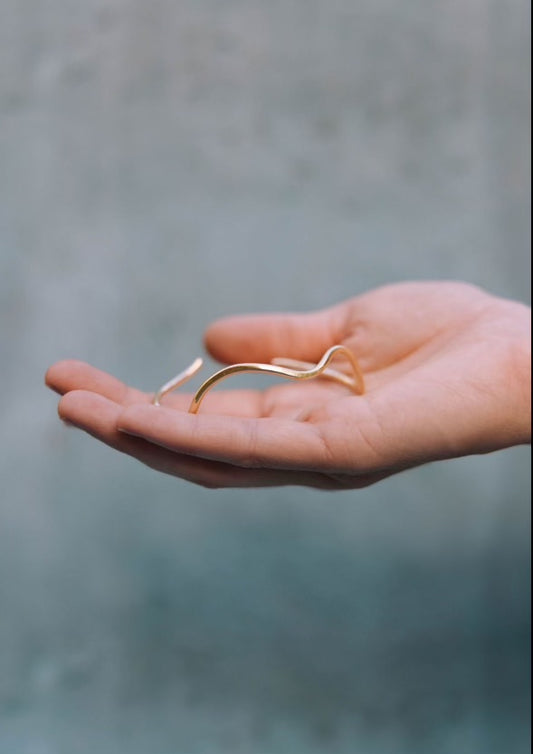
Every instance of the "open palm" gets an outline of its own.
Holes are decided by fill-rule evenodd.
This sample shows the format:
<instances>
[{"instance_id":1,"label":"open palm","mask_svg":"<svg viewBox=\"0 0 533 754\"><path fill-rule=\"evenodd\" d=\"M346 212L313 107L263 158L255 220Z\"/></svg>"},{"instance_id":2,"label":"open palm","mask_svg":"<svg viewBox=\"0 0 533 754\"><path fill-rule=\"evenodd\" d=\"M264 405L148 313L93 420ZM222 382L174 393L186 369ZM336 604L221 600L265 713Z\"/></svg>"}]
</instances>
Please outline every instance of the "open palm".
<instances>
[{"instance_id":1,"label":"open palm","mask_svg":"<svg viewBox=\"0 0 533 754\"><path fill-rule=\"evenodd\" d=\"M58 407L61 417L111 446L158 470L210 487L301 484L330 489L363 487L401 470L434 460L490 451L530 440L530 309L461 283L408 283L384 287L313 314L244 316L217 321L208 330L204 339L209 352L224 364L245 361L268 362L277 356L316 362L331 345L344 344L356 355L365 377L367 392L362 396L354 395L343 386L324 380L278 384L266 390L215 390L206 397L198 416L187 413L191 395L177 394L165 398L162 407L151 406L151 396L128 387L111 376L79 361L63 361L49 368L46 383L63 396Z\"/></svg>"}]
</instances>

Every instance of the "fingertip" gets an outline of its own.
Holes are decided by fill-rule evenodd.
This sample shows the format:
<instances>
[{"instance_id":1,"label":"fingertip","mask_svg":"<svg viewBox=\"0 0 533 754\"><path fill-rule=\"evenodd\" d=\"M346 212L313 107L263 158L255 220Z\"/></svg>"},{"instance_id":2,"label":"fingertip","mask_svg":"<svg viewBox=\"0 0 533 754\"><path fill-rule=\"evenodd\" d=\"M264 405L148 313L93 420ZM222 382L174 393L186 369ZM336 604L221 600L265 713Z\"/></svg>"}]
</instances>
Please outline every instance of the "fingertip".
<instances>
[{"instance_id":1,"label":"fingertip","mask_svg":"<svg viewBox=\"0 0 533 754\"><path fill-rule=\"evenodd\" d=\"M267 361L283 352L292 350L287 341L292 339L291 334L293 329L294 315L272 314L250 314L233 316L217 320L206 331L204 338L204 344L207 350L214 358L223 363L231 363L247 361Z\"/></svg>"},{"instance_id":2,"label":"fingertip","mask_svg":"<svg viewBox=\"0 0 533 754\"><path fill-rule=\"evenodd\" d=\"M72 423L72 415L74 407L78 405L79 395L85 391L75 390L69 392L62 396L62 397L59 401L57 409L59 418L66 423Z\"/></svg>"},{"instance_id":3,"label":"fingertip","mask_svg":"<svg viewBox=\"0 0 533 754\"><path fill-rule=\"evenodd\" d=\"M55 363L48 368L45 374L45 385L56 392L63 393L67 389L66 384L67 377L70 381L73 375L80 372L88 366L85 362L73 359L65 359Z\"/></svg>"},{"instance_id":4,"label":"fingertip","mask_svg":"<svg viewBox=\"0 0 533 754\"><path fill-rule=\"evenodd\" d=\"M211 356L217 360L224 363L228 363L235 359L235 352L241 353L246 349L247 345L246 340L245 317L233 316L217 320L208 326L204 334L204 347Z\"/></svg>"},{"instance_id":5,"label":"fingertip","mask_svg":"<svg viewBox=\"0 0 533 754\"><path fill-rule=\"evenodd\" d=\"M77 424L81 422L85 423L97 420L104 414L108 414L109 410L118 411L119 409L116 403L106 397L88 390L80 389L75 389L69 391L63 395L58 404L58 414L61 419Z\"/></svg>"},{"instance_id":6,"label":"fingertip","mask_svg":"<svg viewBox=\"0 0 533 754\"><path fill-rule=\"evenodd\" d=\"M44 380L45 385L50 388L55 390L56 389L58 377L62 370L63 366L66 362L64 361L60 361L54 363L46 370Z\"/></svg>"}]
</instances>

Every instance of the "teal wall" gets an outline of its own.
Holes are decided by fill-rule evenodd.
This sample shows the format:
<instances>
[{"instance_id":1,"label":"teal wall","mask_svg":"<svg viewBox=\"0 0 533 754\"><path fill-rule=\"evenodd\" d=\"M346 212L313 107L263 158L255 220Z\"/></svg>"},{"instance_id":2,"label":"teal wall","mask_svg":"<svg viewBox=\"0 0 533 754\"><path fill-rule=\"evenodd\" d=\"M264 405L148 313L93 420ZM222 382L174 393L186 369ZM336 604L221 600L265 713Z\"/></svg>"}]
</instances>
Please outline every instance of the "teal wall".
<instances>
[{"instance_id":1,"label":"teal wall","mask_svg":"<svg viewBox=\"0 0 533 754\"><path fill-rule=\"evenodd\" d=\"M306 490L208 491L159 475L59 424L53 397L42 385L46 366L67 355L87 360L142 388L153 389L199 354L204 326L219 315L237 312L314 309L397 279L455 278L474 282L504 296L529 301L529 3L524 0L152 0L0 0L0 753L11 754L519 754L529 751L529 453L523 448L420 468L361 492L326 494Z\"/></svg>"}]
</instances>

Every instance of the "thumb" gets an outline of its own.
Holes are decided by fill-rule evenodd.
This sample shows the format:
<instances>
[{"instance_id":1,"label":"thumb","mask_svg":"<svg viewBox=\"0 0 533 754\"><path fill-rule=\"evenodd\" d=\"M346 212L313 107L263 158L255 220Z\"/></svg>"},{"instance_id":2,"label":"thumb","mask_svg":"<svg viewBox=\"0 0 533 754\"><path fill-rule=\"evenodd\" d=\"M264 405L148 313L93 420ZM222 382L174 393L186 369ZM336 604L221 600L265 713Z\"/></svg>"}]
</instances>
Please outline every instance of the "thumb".
<instances>
[{"instance_id":1,"label":"thumb","mask_svg":"<svg viewBox=\"0 0 533 754\"><path fill-rule=\"evenodd\" d=\"M345 317L343 317L344 307L337 306L313 313L297 314L270 314L235 316L218 320L208 327L204 337L204 342L207 350L216 359L224 363L233 363L243 361L256 361L267 362L276 357L286 357L309 361L318 361L328 348L342 341Z\"/></svg>"}]
</instances>

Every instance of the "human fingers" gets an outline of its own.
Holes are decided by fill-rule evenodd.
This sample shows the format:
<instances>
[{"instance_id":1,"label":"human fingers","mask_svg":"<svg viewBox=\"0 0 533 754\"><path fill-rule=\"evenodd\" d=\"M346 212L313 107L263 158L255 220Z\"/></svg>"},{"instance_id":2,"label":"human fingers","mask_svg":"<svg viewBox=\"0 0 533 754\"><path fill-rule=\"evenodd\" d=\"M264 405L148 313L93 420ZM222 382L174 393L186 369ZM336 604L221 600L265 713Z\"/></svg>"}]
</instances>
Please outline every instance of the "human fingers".
<instances>
[{"instance_id":1,"label":"human fingers","mask_svg":"<svg viewBox=\"0 0 533 754\"><path fill-rule=\"evenodd\" d=\"M73 360L65 360L52 365L46 373L45 381L48 387L62 395L70 391L79 390L89 391L101 395L118 404L126 405L136 403L150 403L153 395L128 386L115 377L84 362ZM256 416L261 414L262 393L252 390L216 391L206 397L203 409L222 414L230 414L238 416ZM164 405L183 411L188 410L192 397L190 393L177 392L164 397Z\"/></svg>"},{"instance_id":2,"label":"human fingers","mask_svg":"<svg viewBox=\"0 0 533 754\"><path fill-rule=\"evenodd\" d=\"M203 413L196 415L174 411L163 406L139 405L125 406L118 420L118 429L122 431L142 438L176 452L228 463L245 468L264 468L296 470L328 471L331 465L318 428L312 424L284 418L259 418L225 416Z\"/></svg>"},{"instance_id":3,"label":"human fingers","mask_svg":"<svg viewBox=\"0 0 533 754\"><path fill-rule=\"evenodd\" d=\"M344 308L341 304L331 308L312 313L247 315L224 318L214 322L207 330L204 337L205 347L216 359L224 363L232 363L246 361L269 362L272 358L285 356L306 361L317 361L329 347L343 340Z\"/></svg>"},{"instance_id":4,"label":"human fingers","mask_svg":"<svg viewBox=\"0 0 533 754\"><path fill-rule=\"evenodd\" d=\"M492 298L479 288L463 283L462 282L408 282L384 286L361 294L330 308L307 314L268 314L231 317L216 321L207 330L204 337L206 348L217 359L226 363L242 361L269 361L273 358L282 356L316 362L331 345L342 343L350 347L365 373L383 369L403 360L416 361L419 348L430 345L435 336L441 335L445 338L450 329L460 326L476 317L487 305Z\"/></svg>"},{"instance_id":5,"label":"human fingers","mask_svg":"<svg viewBox=\"0 0 533 754\"><path fill-rule=\"evenodd\" d=\"M136 459L153 469L208 488L233 488L302 485L329 490L366 487L384 476L382 475L369 475L354 479L347 477L343 478L311 471L296 472L288 470L260 469L251 469L175 452L141 438L116 430L122 408L109 399L94 393L80 390L68 393L61 399L58 409L61 418L115 449Z\"/></svg>"},{"instance_id":6,"label":"human fingers","mask_svg":"<svg viewBox=\"0 0 533 754\"><path fill-rule=\"evenodd\" d=\"M148 402L148 395L139 390L130 387L115 377L82 361L76 360L63 360L52 365L47 371L45 377L45 384L53 390L61 395L73 390L85 390L104 396L117 403L127 403Z\"/></svg>"}]
</instances>

